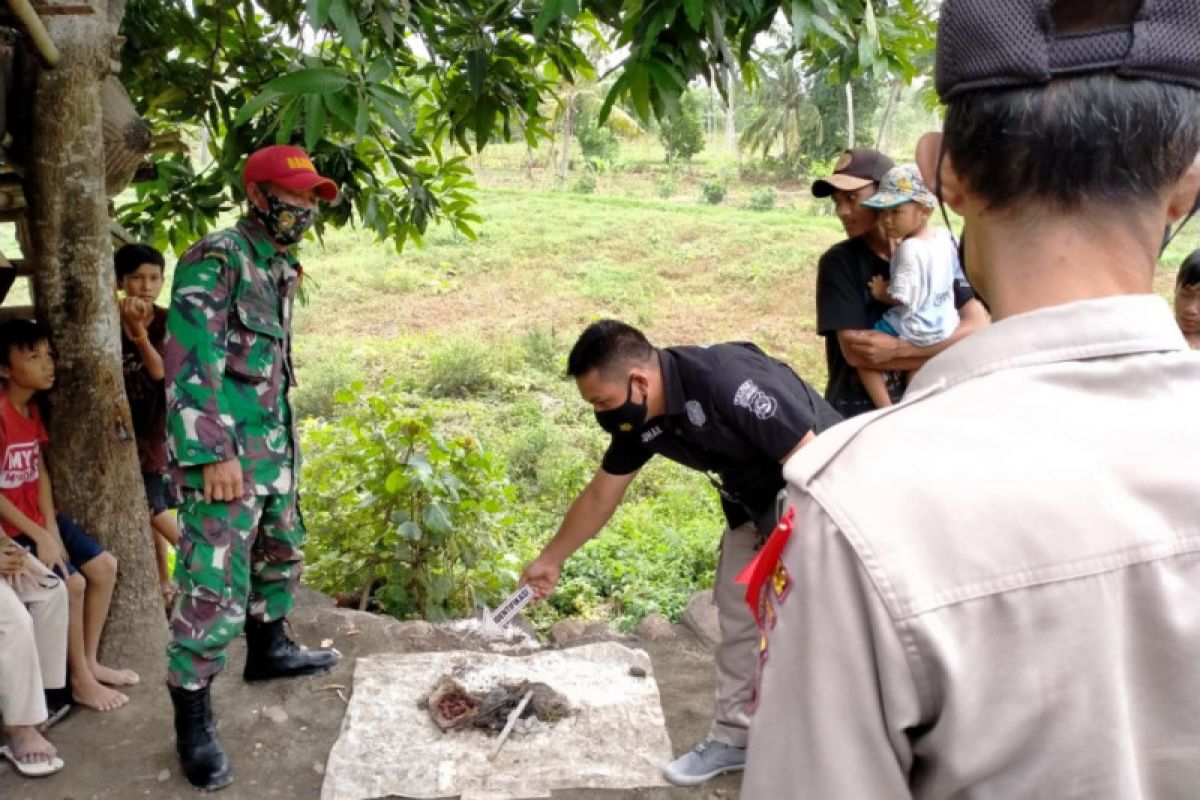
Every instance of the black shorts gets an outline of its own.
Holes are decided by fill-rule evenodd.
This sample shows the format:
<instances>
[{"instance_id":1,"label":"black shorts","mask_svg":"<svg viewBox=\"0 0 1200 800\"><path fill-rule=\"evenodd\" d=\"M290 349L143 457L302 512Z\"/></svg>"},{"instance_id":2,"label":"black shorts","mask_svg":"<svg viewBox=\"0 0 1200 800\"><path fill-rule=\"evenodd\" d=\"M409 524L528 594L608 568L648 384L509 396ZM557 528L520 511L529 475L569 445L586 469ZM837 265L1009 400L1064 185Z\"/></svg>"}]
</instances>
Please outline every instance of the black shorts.
<instances>
[{"instance_id":1,"label":"black shorts","mask_svg":"<svg viewBox=\"0 0 1200 800\"><path fill-rule=\"evenodd\" d=\"M68 572L72 574L77 572L90 561L104 552L103 548L78 525L62 514L57 514L56 520L63 543L68 555ZM36 555L36 547L32 539L23 535L15 537L15 541L28 548Z\"/></svg>"},{"instance_id":2,"label":"black shorts","mask_svg":"<svg viewBox=\"0 0 1200 800\"><path fill-rule=\"evenodd\" d=\"M149 508L152 516L157 516L175 507L166 488L164 475L160 473L151 473L143 472L142 475Z\"/></svg>"}]
</instances>

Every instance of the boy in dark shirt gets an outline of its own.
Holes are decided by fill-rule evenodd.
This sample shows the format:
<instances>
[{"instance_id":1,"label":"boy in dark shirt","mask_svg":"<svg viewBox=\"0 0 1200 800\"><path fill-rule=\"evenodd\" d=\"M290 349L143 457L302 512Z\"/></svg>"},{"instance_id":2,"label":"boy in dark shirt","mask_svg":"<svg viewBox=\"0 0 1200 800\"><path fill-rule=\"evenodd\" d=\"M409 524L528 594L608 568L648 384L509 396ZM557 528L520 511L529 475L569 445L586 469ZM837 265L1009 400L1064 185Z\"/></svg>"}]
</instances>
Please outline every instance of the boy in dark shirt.
<instances>
[{"instance_id":1,"label":"boy in dark shirt","mask_svg":"<svg viewBox=\"0 0 1200 800\"><path fill-rule=\"evenodd\" d=\"M120 303L123 372L149 509L159 575L165 603L169 607L175 596L167 565L167 545L177 546L179 533L164 484L166 461L166 404L163 363L161 353L166 331L166 309L154 304L164 285L165 258L157 249L141 244L130 244L119 249L114 258L118 288L125 294Z\"/></svg>"}]
</instances>

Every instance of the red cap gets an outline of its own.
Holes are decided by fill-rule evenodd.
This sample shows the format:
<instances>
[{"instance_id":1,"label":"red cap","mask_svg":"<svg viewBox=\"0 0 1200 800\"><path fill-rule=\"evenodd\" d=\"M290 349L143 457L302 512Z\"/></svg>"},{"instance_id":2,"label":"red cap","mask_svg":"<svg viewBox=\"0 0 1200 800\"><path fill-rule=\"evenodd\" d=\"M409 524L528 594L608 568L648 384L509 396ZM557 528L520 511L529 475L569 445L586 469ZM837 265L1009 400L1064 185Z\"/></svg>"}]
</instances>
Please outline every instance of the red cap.
<instances>
[{"instance_id":1,"label":"red cap","mask_svg":"<svg viewBox=\"0 0 1200 800\"><path fill-rule=\"evenodd\" d=\"M243 178L245 184L271 182L295 191L314 189L319 197L326 201L334 201L338 195L338 188L333 181L318 174L308 154L298 147L283 145L274 145L257 150L249 156L244 169Z\"/></svg>"}]
</instances>

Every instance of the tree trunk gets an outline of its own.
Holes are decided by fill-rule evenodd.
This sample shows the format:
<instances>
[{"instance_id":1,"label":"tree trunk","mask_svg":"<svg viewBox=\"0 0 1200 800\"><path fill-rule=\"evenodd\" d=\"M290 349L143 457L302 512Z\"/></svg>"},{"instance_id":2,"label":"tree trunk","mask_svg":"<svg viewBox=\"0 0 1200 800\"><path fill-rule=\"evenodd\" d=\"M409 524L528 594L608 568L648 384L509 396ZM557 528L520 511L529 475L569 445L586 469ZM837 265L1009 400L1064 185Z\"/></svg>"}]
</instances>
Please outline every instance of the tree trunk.
<instances>
[{"instance_id":1,"label":"tree trunk","mask_svg":"<svg viewBox=\"0 0 1200 800\"><path fill-rule=\"evenodd\" d=\"M891 91L885 108L876 142L875 149L883 152L890 143L888 140L896 109L901 98L903 88L900 82L896 81Z\"/></svg>"},{"instance_id":2,"label":"tree trunk","mask_svg":"<svg viewBox=\"0 0 1200 800\"><path fill-rule=\"evenodd\" d=\"M727 150L734 155L740 167L740 151L737 144L736 120L735 116L736 102L737 74L735 68L729 67L726 74L727 86L726 84L727 102L725 117L725 145Z\"/></svg>"},{"instance_id":3,"label":"tree trunk","mask_svg":"<svg viewBox=\"0 0 1200 800\"><path fill-rule=\"evenodd\" d=\"M562 146L560 170L560 177L563 182L567 180L569 172L571 144L573 133L573 110L575 95L573 91L568 94L563 116L562 129Z\"/></svg>"},{"instance_id":4,"label":"tree trunk","mask_svg":"<svg viewBox=\"0 0 1200 800\"><path fill-rule=\"evenodd\" d=\"M855 146L855 126L854 103L852 84L847 81L845 88L847 111L847 137L848 141L847 148L852 150Z\"/></svg>"},{"instance_id":5,"label":"tree trunk","mask_svg":"<svg viewBox=\"0 0 1200 800\"><path fill-rule=\"evenodd\" d=\"M57 355L56 386L50 393L48 465L57 506L87 530L120 560L119 580L101 648L112 663L130 666L149 676L162 672L166 630L156 573L146 505L121 369L119 328L105 192L100 87L109 70L110 32L106 0L95 0L92 15L46 15L44 21L63 58L57 69L28 71L25 97L31 98L31 129L28 133L26 191L29 208L22 244L32 265L36 315L51 328Z\"/></svg>"}]
</instances>

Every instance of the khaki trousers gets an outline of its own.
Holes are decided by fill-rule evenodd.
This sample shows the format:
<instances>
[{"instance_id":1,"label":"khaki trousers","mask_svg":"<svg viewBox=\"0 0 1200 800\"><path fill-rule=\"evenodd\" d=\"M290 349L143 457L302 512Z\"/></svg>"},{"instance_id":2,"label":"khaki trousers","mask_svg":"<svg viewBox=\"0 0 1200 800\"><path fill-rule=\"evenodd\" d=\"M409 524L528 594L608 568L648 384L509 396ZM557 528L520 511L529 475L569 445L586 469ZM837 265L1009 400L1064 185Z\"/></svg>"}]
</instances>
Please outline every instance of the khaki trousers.
<instances>
[{"instance_id":1,"label":"khaki trousers","mask_svg":"<svg viewBox=\"0 0 1200 800\"><path fill-rule=\"evenodd\" d=\"M717 607L721 638L716 654L716 686L713 723L709 733L716 741L738 747L746 747L750 715L748 708L756 684L759 661L759 630L745 599L746 586L733 582L755 556L758 532L751 521L732 529L726 529L723 535L713 596Z\"/></svg>"},{"instance_id":2,"label":"khaki trousers","mask_svg":"<svg viewBox=\"0 0 1200 800\"><path fill-rule=\"evenodd\" d=\"M38 577L22 576L15 588L6 580L0 578L0 713L6 726L25 726L38 724L46 720L47 714L43 689L57 689L65 686L68 621L68 593L64 582L39 566Z\"/></svg>"}]
</instances>

